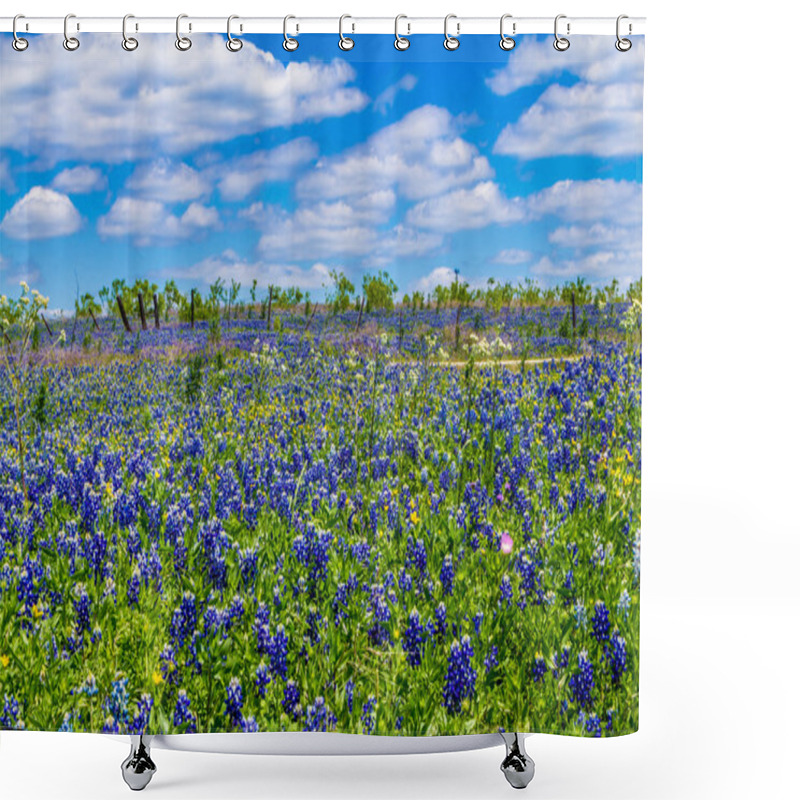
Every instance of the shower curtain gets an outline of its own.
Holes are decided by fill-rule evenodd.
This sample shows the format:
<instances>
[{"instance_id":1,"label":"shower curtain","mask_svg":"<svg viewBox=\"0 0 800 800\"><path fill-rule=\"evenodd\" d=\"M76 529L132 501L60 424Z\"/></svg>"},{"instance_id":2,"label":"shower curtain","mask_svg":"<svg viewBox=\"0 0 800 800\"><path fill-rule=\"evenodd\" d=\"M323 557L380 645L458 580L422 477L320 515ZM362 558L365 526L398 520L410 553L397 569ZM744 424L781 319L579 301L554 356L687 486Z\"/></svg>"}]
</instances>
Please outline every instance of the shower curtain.
<instances>
[{"instance_id":1,"label":"shower curtain","mask_svg":"<svg viewBox=\"0 0 800 800\"><path fill-rule=\"evenodd\" d=\"M435 35L410 36L405 50L389 35L355 35L348 51L334 34L300 35L297 50L284 49L281 35L242 36L243 47L226 49L226 36L197 33L183 52L167 34L140 35L136 50L122 49L119 34L86 34L70 52L57 35L32 36L24 53L0 37L0 728L123 733L314 731L412 736L520 731L604 737L638 729L641 449L641 238L643 37L621 52L614 36L575 36L563 52L546 35L517 36L513 49L498 48L498 36L464 36L452 51Z\"/></svg>"}]
</instances>

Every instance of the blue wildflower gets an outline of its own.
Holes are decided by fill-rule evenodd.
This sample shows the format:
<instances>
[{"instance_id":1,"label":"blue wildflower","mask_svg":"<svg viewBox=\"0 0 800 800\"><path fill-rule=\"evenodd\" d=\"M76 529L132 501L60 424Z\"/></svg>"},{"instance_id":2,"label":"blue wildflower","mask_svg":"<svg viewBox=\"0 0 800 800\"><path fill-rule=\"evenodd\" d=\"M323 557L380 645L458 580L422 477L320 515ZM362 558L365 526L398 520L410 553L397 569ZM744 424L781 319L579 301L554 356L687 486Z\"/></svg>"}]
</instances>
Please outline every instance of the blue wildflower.
<instances>
[{"instance_id":1,"label":"blue wildflower","mask_svg":"<svg viewBox=\"0 0 800 800\"><path fill-rule=\"evenodd\" d=\"M469 635L464 635L460 643L456 639L451 645L448 663L448 668L443 689L443 704L449 714L460 714L463 702L474 696L477 673L472 665L471 659L474 654Z\"/></svg>"}]
</instances>

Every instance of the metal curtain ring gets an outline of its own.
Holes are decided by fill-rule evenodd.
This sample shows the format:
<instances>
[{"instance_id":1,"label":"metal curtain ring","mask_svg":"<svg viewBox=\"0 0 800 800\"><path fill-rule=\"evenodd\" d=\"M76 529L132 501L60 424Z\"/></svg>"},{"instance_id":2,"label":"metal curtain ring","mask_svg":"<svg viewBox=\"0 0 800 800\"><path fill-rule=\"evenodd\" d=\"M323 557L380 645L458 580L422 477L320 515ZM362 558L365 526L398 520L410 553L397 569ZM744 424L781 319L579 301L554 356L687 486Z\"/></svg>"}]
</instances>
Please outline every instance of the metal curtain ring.
<instances>
[{"instance_id":1,"label":"metal curtain ring","mask_svg":"<svg viewBox=\"0 0 800 800\"><path fill-rule=\"evenodd\" d=\"M344 51L350 51L354 46L354 40L351 38L343 36L343 24L345 19L352 19L351 15L345 14L340 17L339 24L339 47Z\"/></svg>"},{"instance_id":2,"label":"metal curtain ring","mask_svg":"<svg viewBox=\"0 0 800 800\"><path fill-rule=\"evenodd\" d=\"M500 38L499 47L505 51L509 51L513 49L516 43L514 38L510 36L506 36L504 32L504 24L506 19L512 19L512 14L503 14L500 20ZM512 24L512 32L515 32L515 24Z\"/></svg>"},{"instance_id":3,"label":"metal curtain ring","mask_svg":"<svg viewBox=\"0 0 800 800\"><path fill-rule=\"evenodd\" d=\"M617 18L616 29L616 36L617 40L615 44L616 49L621 52L626 52L630 50L632 46L632 43L630 39L620 37L620 24L621 20L630 18L626 15L621 15ZM629 33L632 31L632 27L629 23Z\"/></svg>"},{"instance_id":4,"label":"metal curtain ring","mask_svg":"<svg viewBox=\"0 0 800 800\"><path fill-rule=\"evenodd\" d=\"M26 50L29 44L28 40L17 35L17 23L19 19L25 19L24 15L19 14L14 16L12 26L12 35L13 33L12 45L15 50L19 52Z\"/></svg>"},{"instance_id":5,"label":"metal curtain ring","mask_svg":"<svg viewBox=\"0 0 800 800\"><path fill-rule=\"evenodd\" d=\"M66 14L64 21L64 37L63 46L67 51L76 51L80 45L80 41L75 37L69 35L68 28L68 23L70 19L76 18L76 14ZM75 28L79 30L79 27Z\"/></svg>"},{"instance_id":6,"label":"metal curtain ring","mask_svg":"<svg viewBox=\"0 0 800 800\"><path fill-rule=\"evenodd\" d=\"M128 14L123 17L122 26L122 48L130 52L136 50L138 47L139 43L137 39L133 37L129 37L127 34L127 21L134 18L133 14Z\"/></svg>"},{"instance_id":7,"label":"metal curtain ring","mask_svg":"<svg viewBox=\"0 0 800 800\"><path fill-rule=\"evenodd\" d=\"M394 19L394 44L395 50L407 50L411 45L411 39L408 39L404 36L400 36L400 20L409 18L404 14L398 14ZM405 23L409 33L411 33L411 24Z\"/></svg>"},{"instance_id":8,"label":"metal curtain ring","mask_svg":"<svg viewBox=\"0 0 800 800\"><path fill-rule=\"evenodd\" d=\"M284 19L283 31L284 35L283 47L285 51L291 52L295 51L299 46L299 40L288 35L288 21L297 18L292 15L287 15Z\"/></svg>"},{"instance_id":9,"label":"metal curtain ring","mask_svg":"<svg viewBox=\"0 0 800 800\"><path fill-rule=\"evenodd\" d=\"M243 48L243 40L232 36L231 29L231 21L240 18L236 15L232 15L228 17L227 26L227 37L226 46L229 51L233 52L237 52Z\"/></svg>"},{"instance_id":10,"label":"metal curtain ring","mask_svg":"<svg viewBox=\"0 0 800 800\"><path fill-rule=\"evenodd\" d=\"M178 50L182 51L186 51L190 49L192 45L192 40L186 36L182 36L180 30L180 23L182 19L188 18L188 14L179 14L176 19L176 38L175 45Z\"/></svg>"},{"instance_id":11,"label":"metal curtain ring","mask_svg":"<svg viewBox=\"0 0 800 800\"><path fill-rule=\"evenodd\" d=\"M555 17L554 28L554 48L559 51L563 52L569 48L570 44L569 40L564 37L560 37L558 31L558 24L560 19L566 19L568 15L560 14ZM570 24L568 21L567 26L567 32L569 35L570 29Z\"/></svg>"},{"instance_id":12,"label":"metal curtain ring","mask_svg":"<svg viewBox=\"0 0 800 800\"><path fill-rule=\"evenodd\" d=\"M457 15L453 14L449 14L445 17L444 24L444 33L445 37L443 43L445 48L450 51L455 51L460 46L460 42L458 38L450 35L448 31L448 24L450 19L457 19ZM457 35L460 28L460 23L457 23Z\"/></svg>"}]
</instances>

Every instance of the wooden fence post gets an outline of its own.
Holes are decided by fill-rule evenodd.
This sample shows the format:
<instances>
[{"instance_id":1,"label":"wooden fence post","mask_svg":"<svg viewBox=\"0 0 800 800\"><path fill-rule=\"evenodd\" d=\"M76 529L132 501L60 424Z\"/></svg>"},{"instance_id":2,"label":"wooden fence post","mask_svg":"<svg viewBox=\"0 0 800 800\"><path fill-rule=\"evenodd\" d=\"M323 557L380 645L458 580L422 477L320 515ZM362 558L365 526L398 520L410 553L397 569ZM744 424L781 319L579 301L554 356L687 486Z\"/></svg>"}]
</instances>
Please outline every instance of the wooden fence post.
<instances>
[{"instance_id":1,"label":"wooden fence post","mask_svg":"<svg viewBox=\"0 0 800 800\"><path fill-rule=\"evenodd\" d=\"M317 309L317 304L315 303L310 316L309 316L305 326L304 331L308 331L310 325L316 313Z\"/></svg>"},{"instance_id":2,"label":"wooden fence post","mask_svg":"<svg viewBox=\"0 0 800 800\"><path fill-rule=\"evenodd\" d=\"M144 306L143 297L140 291L138 294L138 304L141 322L142 330L147 330L146 316Z\"/></svg>"},{"instance_id":3,"label":"wooden fence post","mask_svg":"<svg viewBox=\"0 0 800 800\"><path fill-rule=\"evenodd\" d=\"M125 329L129 332L131 332L131 329L124 306L121 297L117 294L117 302Z\"/></svg>"},{"instance_id":4,"label":"wooden fence post","mask_svg":"<svg viewBox=\"0 0 800 800\"><path fill-rule=\"evenodd\" d=\"M153 299L154 313L154 317L155 325L156 329L160 329L160 325L158 303L158 295L154 293Z\"/></svg>"},{"instance_id":5,"label":"wooden fence post","mask_svg":"<svg viewBox=\"0 0 800 800\"><path fill-rule=\"evenodd\" d=\"M356 326L356 332L359 331L362 318L362 313L364 308L365 302L365 298L362 297L359 307L359 311Z\"/></svg>"},{"instance_id":6,"label":"wooden fence post","mask_svg":"<svg viewBox=\"0 0 800 800\"><path fill-rule=\"evenodd\" d=\"M573 333L576 329L576 307L575 294L574 289L571 294L572 318Z\"/></svg>"},{"instance_id":7,"label":"wooden fence post","mask_svg":"<svg viewBox=\"0 0 800 800\"><path fill-rule=\"evenodd\" d=\"M89 307L89 313L92 319L95 330L99 330L99 326L92 310Z\"/></svg>"},{"instance_id":8,"label":"wooden fence post","mask_svg":"<svg viewBox=\"0 0 800 800\"><path fill-rule=\"evenodd\" d=\"M40 316L50 337L52 338L52 330L51 330L46 318L40 312Z\"/></svg>"}]
</instances>

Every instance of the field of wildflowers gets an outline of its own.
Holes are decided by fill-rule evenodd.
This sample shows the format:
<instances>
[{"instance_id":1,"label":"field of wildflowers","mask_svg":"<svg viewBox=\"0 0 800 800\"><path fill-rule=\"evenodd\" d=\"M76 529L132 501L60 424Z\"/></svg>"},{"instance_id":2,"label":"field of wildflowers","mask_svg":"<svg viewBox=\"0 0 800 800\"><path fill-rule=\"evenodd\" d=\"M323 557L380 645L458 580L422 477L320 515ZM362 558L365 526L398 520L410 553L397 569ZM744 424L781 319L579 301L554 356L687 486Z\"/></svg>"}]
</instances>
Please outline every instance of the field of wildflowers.
<instances>
[{"instance_id":1,"label":"field of wildflowers","mask_svg":"<svg viewBox=\"0 0 800 800\"><path fill-rule=\"evenodd\" d=\"M508 730L602 736L630 733L638 726L638 685L641 351L632 330L637 307L622 302L580 307L583 335L562 324L569 308L436 309L304 314L276 311L268 324L256 314L216 322L171 322L130 334L110 315L36 325L22 371L6 362L0 392L0 728L149 733L300 730L409 735L461 734ZM4 332L10 350L17 334L11 323ZM26 398L22 416L15 414L16 396Z\"/></svg>"}]
</instances>

